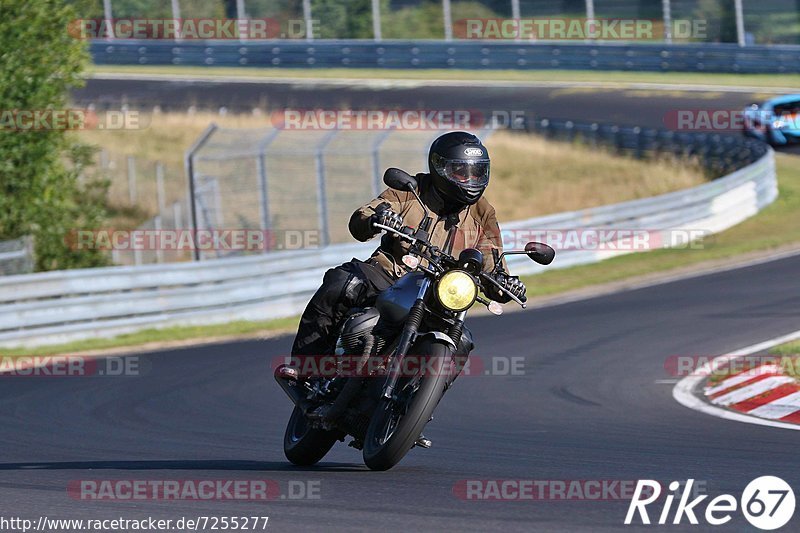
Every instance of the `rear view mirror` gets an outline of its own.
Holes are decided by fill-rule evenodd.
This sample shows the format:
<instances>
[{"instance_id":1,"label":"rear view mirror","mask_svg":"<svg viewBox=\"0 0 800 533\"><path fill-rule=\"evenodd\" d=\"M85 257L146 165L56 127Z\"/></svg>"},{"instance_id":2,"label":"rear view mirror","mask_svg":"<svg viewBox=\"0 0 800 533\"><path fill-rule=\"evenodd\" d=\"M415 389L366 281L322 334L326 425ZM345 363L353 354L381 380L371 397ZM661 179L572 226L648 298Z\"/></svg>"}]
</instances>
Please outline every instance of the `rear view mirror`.
<instances>
[{"instance_id":1,"label":"rear view mirror","mask_svg":"<svg viewBox=\"0 0 800 533\"><path fill-rule=\"evenodd\" d=\"M403 191L416 190L418 184L417 183L416 179L401 169L395 168L390 168L385 171L383 179L384 183L390 188Z\"/></svg>"},{"instance_id":2,"label":"rear view mirror","mask_svg":"<svg viewBox=\"0 0 800 533\"><path fill-rule=\"evenodd\" d=\"M549 265L553 260L555 256L555 250L547 244L531 241L525 247L525 251L530 259L541 265Z\"/></svg>"}]
</instances>

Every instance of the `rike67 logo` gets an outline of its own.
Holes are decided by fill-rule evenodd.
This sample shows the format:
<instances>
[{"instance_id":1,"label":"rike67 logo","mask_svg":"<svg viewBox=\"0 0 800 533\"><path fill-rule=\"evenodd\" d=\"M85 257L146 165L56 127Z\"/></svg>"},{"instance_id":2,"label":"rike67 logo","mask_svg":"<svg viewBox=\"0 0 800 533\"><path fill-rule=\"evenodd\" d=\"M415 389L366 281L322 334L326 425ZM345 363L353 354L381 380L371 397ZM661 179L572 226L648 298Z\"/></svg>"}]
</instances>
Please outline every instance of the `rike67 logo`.
<instances>
[{"instance_id":1,"label":"rike67 logo","mask_svg":"<svg viewBox=\"0 0 800 533\"><path fill-rule=\"evenodd\" d=\"M685 484L675 481L670 483L660 513L652 518L660 525L671 523L675 525L681 524L684 517L690 524L697 525L699 515L708 524L716 526L728 523L739 509L751 525L762 530L775 530L787 524L792 518L795 508L795 495L790 485L780 478L773 476L762 476L751 481L745 488L739 500L729 494L723 494L715 497L706 503L704 512L701 512L702 504L709 495L699 495L690 500L694 479L688 479ZM651 518L648 512L648 505L651 511L658 511L654 503L662 496L662 485L654 480L639 480L625 518L624 524L629 525L636 522L635 518L637 514L642 524L651 525ZM673 503L677 498L678 502L673 511ZM677 494L682 486L682 493Z\"/></svg>"}]
</instances>

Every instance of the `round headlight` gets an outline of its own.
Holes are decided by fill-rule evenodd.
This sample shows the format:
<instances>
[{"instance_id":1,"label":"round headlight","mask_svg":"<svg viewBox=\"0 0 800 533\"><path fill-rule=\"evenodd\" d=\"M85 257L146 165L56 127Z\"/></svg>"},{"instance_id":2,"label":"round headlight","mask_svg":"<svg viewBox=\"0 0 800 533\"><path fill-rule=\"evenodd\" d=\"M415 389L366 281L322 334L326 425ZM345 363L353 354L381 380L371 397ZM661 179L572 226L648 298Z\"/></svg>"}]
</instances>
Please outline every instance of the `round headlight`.
<instances>
[{"instance_id":1,"label":"round headlight","mask_svg":"<svg viewBox=\"0 0 800 533\"><path fill-rule=\"evenodd\" d=\"M471 276L465 272L458 270L453 270L443 275L440 279L437 286L437 295L440 302L444 307L452 311L459 312L469 308L474 302L477 296L477 285Z\"/></svg>"}]
</instances>

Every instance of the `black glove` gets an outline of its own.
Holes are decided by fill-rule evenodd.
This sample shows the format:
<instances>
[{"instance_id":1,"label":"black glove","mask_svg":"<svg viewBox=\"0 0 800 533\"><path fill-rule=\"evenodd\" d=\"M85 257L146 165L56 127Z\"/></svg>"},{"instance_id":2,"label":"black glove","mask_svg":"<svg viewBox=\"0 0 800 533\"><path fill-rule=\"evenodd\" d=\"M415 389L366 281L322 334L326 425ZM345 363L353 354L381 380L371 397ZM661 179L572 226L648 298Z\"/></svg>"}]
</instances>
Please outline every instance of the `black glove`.
<instances>
[{"instance_id":1,"label":"black glove","mask_svg":"<svg viewBox=\"0 0 800 533\"><path fill-rule=\"evenodd\" d=\"M370 224L379 224L387 226L399 231L403 225L403 220L400 215L391 210L389 203L381 203L376 208L376 212L370 218ZM376 228L375 229L380 230L380 228Z\"/></svg>"},{"instance_id":2,"label":"black glove","mask_svg":"<svg viewBox=\"0 0 800 533\"><path fill-rule=\"evenodd\" d=\"M489 288L489 292L488 296L492 299L501 303L506 303L512 300L509 293L517 297L520 301L524 302L527 300L526 295L526 287L517 276L512 276L502 273L495 274L495 280L502 286L504 290L502 295L497 287L492 284Z\"/></svg>"}]
</instances>

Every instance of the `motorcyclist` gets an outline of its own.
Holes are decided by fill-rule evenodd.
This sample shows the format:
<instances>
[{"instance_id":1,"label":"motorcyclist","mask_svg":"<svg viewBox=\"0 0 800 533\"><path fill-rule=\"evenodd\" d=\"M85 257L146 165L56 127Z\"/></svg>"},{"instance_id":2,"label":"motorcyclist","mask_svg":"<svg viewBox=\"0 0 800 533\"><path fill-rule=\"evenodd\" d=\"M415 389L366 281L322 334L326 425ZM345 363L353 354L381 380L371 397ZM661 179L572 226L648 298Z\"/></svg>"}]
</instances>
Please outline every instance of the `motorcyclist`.
<instances>
[{"instance_id":1,"label":"motorcyclist","mask_svg":"<svg viewBox=\"0 0 800 533\"><path fill-rule=\"evenodd\" d=\"M437 138L429 148L429 174L417 174L418 192L422 201L431 212L432 220L429 232L431 244L443 247L450 231L454 226L453 254L457 256L464 248L477 248L483 252L485 272L494 269L493 248L502 251L502 240L494 209L483 195L489 183L490 161L487 149L476 136L465 132L450 132ZM338 329L349 308L370 306L380 291L392 285L394 281L409 271L401 259L407 252L408 244L391 234L385 233L377 249L367 261L352 260L327 271L319 288L311 299L302 315L292 349L292 355L328 355L334 352ZM404 226L417 228L424 218L424 212L412 193L387 189L376 198L353 213L349 223L349 231L358 241L366 241L381 233L372 226L376 222L399 230ZM498 282L509 292L519 297L525 294L525 286L515 276L499 275ZM487 295L500 302L510 301L509 295L495 291ZM462 339L458 350L468 352L471 348L471 341Z\"/></svg>"}]
</instances>

